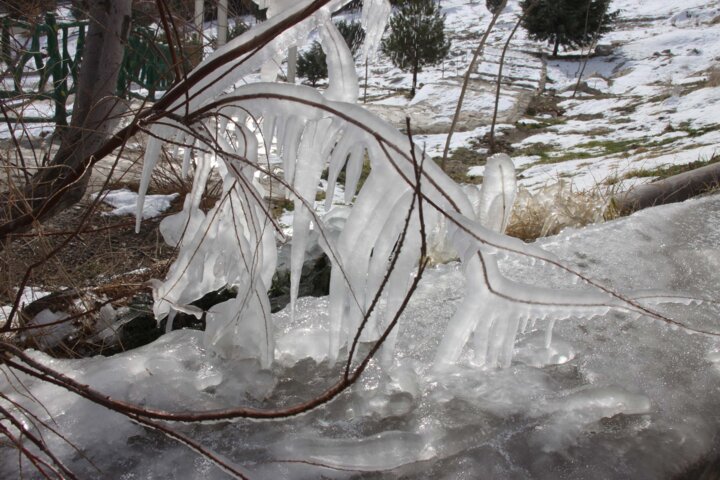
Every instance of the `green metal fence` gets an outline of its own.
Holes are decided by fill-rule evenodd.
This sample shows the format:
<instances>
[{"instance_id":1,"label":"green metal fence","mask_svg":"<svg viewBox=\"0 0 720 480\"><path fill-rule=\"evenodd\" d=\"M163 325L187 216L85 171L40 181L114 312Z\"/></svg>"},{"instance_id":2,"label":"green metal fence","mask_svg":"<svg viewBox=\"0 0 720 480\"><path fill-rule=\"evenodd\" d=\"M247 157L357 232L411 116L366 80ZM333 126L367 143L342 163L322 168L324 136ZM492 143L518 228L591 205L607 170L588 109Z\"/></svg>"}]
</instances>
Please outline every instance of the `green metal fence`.
<instances>
[{"instance_id":1,"label":"green metal fence","mask_svg":"<svg viewBox=\"0 0 720 480\"><path fill-rule=\"evenodd\" d=\"M128 41L122 68L118 80L118 94L126 98L131 97L155 101L155 96L158 91L165 91L171 86L175 79L175 74L172 65L172 57L168 45L157 40L157 32L145 27L135 27ZM140 93L134 86L139 87L147 93Z\"/></svg>"},{"instance_id":2,"label":"green metal fence","mask_svg":"<svg viewBox=\"0 0 720 480\"><path fill-rule=\"evenodd\" d=\"M53 119L37 117L23 116L22 122L54 122L59 125L66 125L69 114L66 107L68 97L76 92L79 65L81 61L88 25L88 21L58 22L54 14L48 12L43 23L31 24L6 17L0 20L0 71L5 85L0 85L0 100L32 101L40 99L51 100L54 104ZM154 101L157 93L167 90L175 80L169 47L163 42L158 41L156 32L146 27L135 27L130 35L118 81L118 94L125 98L133 97ZM74 42L77 47L72 53L69 48Z\"/></svg>"},{"instance_id":3,"label":"green metal fence","mask_svg":"<svg viewBox=\"0 0 720 480\"><path fill-rule=\"evenodd\" d=\"M55 113L52 121L60 125L65 125L68 114L66 110L66 102L69 95L74 94L79 62L81 58L87 27L87 22L58 23L53 14L46 14L45 23L31 24L7 18L2 18L2 31L0 35L0 58L6 79L12 79L12 88L8 90L0 90L0 99L49 99L54 101ZM71 35L77 35L77 48L75 54L71 54L68 47ZM32 118L27 117L22 121L48 121L48 119ZM25 84L28 79L38 80L27 89ZM42 38L46 38L46 49L42 49ZM53 87L48 88L49 81Z\"/></svg>"}]
</instances>

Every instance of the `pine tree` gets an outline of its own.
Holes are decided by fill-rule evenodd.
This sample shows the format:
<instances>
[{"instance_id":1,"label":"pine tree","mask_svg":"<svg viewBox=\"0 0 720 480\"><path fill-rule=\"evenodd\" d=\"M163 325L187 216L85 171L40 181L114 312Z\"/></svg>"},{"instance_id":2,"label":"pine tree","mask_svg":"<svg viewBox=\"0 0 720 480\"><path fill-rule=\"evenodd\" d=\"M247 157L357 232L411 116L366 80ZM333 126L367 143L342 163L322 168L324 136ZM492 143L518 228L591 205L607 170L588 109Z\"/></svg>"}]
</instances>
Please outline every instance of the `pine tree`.
<instances>
[{"instance_id":1,"label":"pine tree","mask_svg":"<svg viewBox=\"0 0 720 480\"><path fill-rule=\"evenodd\" d=\"M619 14L619 11L609 12L610 0L522 0L520 4L524 14L522 25L534 40L545 41L553 43L553 57L557 56L560 46L573 48L589 46L596 38L612 30L612 24Z\"/></svg>"},{"instance_id":2,"label":"pine tree","mask_svg":"<svg viewBox=\"0 0 720 480\"><path fill-rule=\"evenodd\" d=\"M315 41L309 50L299 56L297 63L297 71L298 75L307 79L313 87L316 86L318 81L328 77L328 70L326 62L326 56L319 41Z\"/></svg>"},{"instance_id":3,"label":"pine tree","mask_svg":"<svg viewBox=\"0 0 720 480\"><path fill-rule=\"evenodd\" d=\"M445 15L441 13L440 8L433 0L418 0L402 4L389 21L390 33L382 42L382 52L389 57L396 67L413 73L411 96L415 95L418 74L424 66L434 65L442 61L448 54L450 47L450 41L446 39L444 31L445 21Z\"/></svg>"}]
</instances>

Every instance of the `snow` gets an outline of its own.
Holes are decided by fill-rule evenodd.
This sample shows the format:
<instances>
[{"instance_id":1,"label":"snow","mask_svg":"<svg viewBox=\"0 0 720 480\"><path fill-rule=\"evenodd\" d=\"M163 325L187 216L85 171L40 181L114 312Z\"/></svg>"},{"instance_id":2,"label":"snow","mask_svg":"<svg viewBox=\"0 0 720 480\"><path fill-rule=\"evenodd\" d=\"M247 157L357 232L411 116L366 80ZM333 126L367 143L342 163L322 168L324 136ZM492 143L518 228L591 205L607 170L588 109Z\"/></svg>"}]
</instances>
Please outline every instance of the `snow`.
<instances>
[{"instance_id":1,"label":"snow","mask_svg":"<svg viewBox=\"0 0 720 480\"><path fill-rule=\"evenodd\" d=\"M571 177L575 187L582 190L596 189L629 171L661 165L677 165L712 158L717 151L717 129L720 124L718 98L718 88L710 79L720 52L720 25L712 20L718 16L720 2L628 2L616 0L611 8L618 8L626 21L602 39L602 43L612 45L610 56L590 58L585 70L587 85L600 91L601 95L583 94L571 99L582 64L579 60L550 60L547 65L548 77L559 96L567 99L561 102L567 120L548 127L544 132L529 136L516 144L520 151L533 145L551 146L547 157L561 157L568 160L535 165L523 170L521 184L532 189L564 177ZM607 154L604 147L614 142L627 142L625 151ZM612 185L615 190L630 188L641 180L631 178ZM583 161L573 159L573 152L587 159ZM708 131L696 133L700 128Z\"/></svg>"},{"instance_id":2,"label":"snow","mask_svg":"<svg viewBox=\"0 0 720 480\"><path fill-rule=\"evenodd\" d=\"M138 198L138 194L124 188L119 190L115 190L97 194L94 194L90 197L95 198L99 195L104 203L112 206L113 210L106 212L106 215L116 216L131 215L135 214ZM174 193L167 195L146 195L141 218L146 219L157 217L169 209L173 200L179 197L179 193Z\"/></svg>"}]
</instances>

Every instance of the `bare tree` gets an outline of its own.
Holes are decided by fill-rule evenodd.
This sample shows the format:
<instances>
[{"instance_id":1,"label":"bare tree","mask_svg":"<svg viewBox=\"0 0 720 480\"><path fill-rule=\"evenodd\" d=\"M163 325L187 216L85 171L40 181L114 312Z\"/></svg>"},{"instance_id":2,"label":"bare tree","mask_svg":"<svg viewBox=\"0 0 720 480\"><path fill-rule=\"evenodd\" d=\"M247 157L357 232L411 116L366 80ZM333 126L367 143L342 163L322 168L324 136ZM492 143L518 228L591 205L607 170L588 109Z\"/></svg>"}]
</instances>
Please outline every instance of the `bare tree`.
<instances>
[{"instance_id":1,"label":"bare tree","mask_svg":"<svg viewBox=\"0 0 720 480\"><path fill-rule=\"evenodd\" d=\"M7 233L23 231L31 226L33 222L41 221L77 202L84 194L91 172L87 162L107 140L117 122L121 102L116 96L116 85L131 24L131 0L121 0L110 2L102 0L90 0L89 5L90 23L86 47L80 71L75 105L70 125L60 131L60 148L48 166L38 171L18 195L6 195L3 202L0 228L4 233L0 235L4 239Z\"/></svg>"}]
</instances>

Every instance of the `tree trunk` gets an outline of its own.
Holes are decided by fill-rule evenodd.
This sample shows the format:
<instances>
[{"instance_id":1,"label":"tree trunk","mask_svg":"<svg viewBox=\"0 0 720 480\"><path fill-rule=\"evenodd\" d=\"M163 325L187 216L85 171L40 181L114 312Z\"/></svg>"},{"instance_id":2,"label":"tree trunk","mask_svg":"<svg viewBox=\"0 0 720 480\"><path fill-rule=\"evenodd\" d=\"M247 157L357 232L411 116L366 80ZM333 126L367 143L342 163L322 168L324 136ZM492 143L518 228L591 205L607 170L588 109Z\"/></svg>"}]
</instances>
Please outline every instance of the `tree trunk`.
<instances>
[{"instance_id":1,"label":"tree trunk","mask_svg":"<svg viewBox=\"0 0 720 480\"><path fill-rule=\"evenodd\" d=\"M635 211L652 206L683 201L712 189L720 187L720 163L716 163L655 182L639 186L612 199L613 205L617 212L623 214L629 214Z\"/></svg>"},{"instance_id":2,"label":"tree trunk","mask_svg":"<svg viewBox=\"0 0 720 480\"><path fill-rule=\"evenodd\" d=\"M11 194L5 199L0 220L5 228L12 227L15 219L33 211L35 221L41 221L79 201L85 192L92 169L87 167L89 158L106 140L116 124L120 101L116 96L117 80L122 63L125 45L130 30L131 14L131 0L89 0L90 22L78 80L78 86L70 125L59 132L61 141L58 152L48 166L39 171L16 197ZM67 187L62 187L68 178L79 178ZM27 229L31 225L18 225L16 231Z\"/></svg>"},{"instance_id":3,"label":"tree trunk","mask_svg":"<svg viewBox=\"0 0 720 480\"><path fill-rule=\"evenodd\" d=\"M416 90L417 80L417 76L419 67L416 64L413 68L413 75L411 92L410 94L411 98L415 96Z\"/></svg>"},{"instance_id":4,"label":"tree trunk","mask_svg":"<svg viewBox=\"0 0 720 480\"><path fill-rule=\"evenodd\" d=\"M557 58L558 55L560 42L558 37L556 37L552 56L553 58Z\"/></svg>"}]
</instances>

